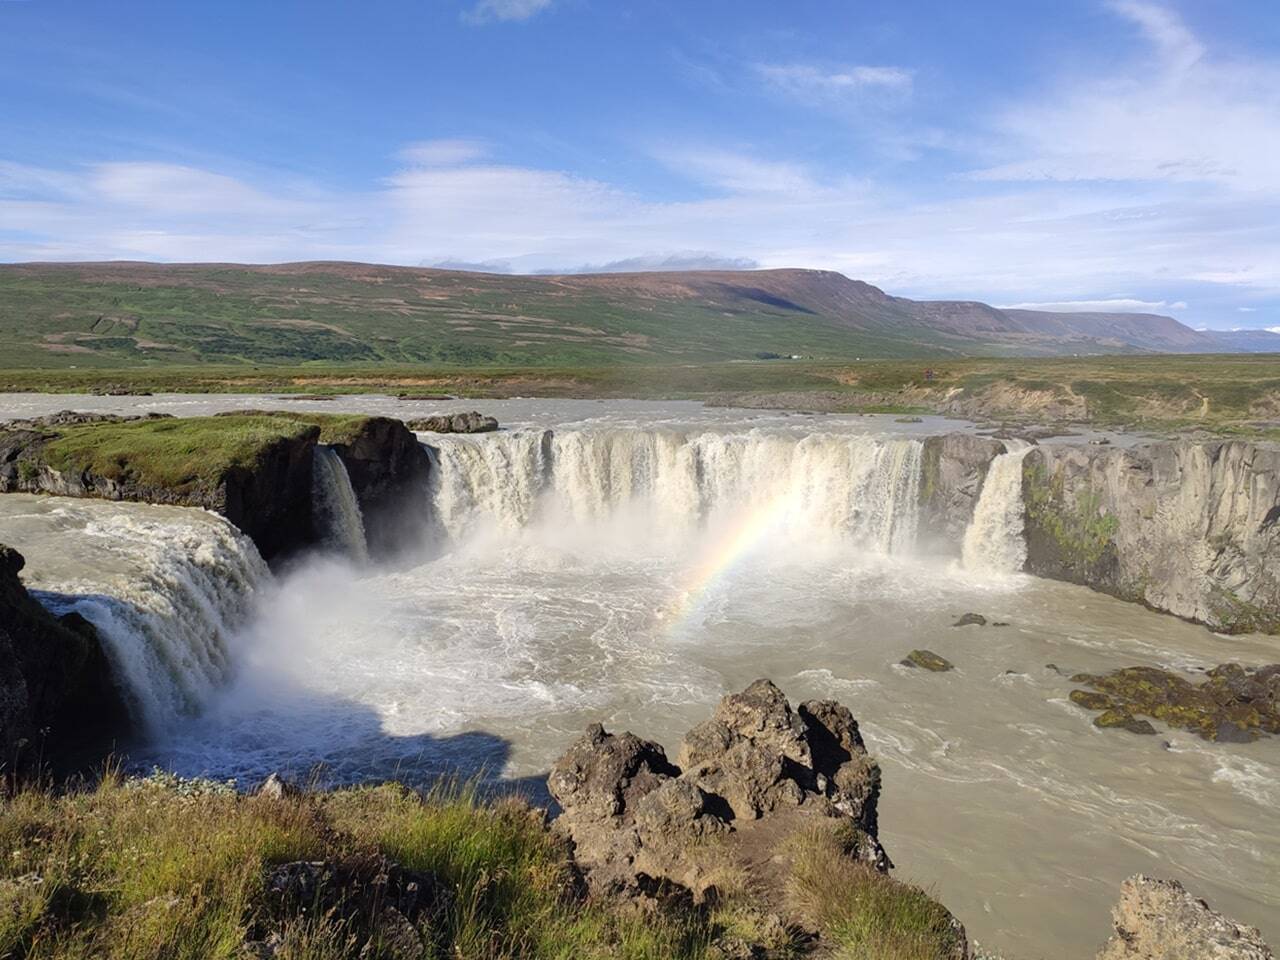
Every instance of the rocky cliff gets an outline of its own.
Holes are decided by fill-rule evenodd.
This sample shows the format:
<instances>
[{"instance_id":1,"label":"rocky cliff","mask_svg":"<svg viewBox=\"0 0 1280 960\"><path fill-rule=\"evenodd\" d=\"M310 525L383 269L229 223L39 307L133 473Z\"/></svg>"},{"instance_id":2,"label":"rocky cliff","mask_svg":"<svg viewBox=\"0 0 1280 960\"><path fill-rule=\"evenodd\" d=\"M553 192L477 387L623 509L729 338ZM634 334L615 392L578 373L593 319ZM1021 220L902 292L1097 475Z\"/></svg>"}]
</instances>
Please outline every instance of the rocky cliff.
<instances>
[{"instance_id":1,"label":"rocky cliff","mask_svg":"<svg viewBox=\"0 0 1280 960\"><path fill-rule=\"evenodd\" d=\"M921 515L920 536L930 543L956 546L962 541L966 527L972 518L977 500L991 463L1006 448L1002 442L993 438L959 432L927 438L924 443L920 489Z\"/></svg>"},{"instance_id":2,"label":"rocky cliff","mask_svg":"<svg viewBox=\"0 0 1280 960\"><path fill-rule=\"evenodd\" d=\"M1195 442L1170 440L1124 449L1084 446L1040 446L1024 459L1023 487L1028 555L1026 570L1032 574L1075 582L1207 625L1222 632L1280 632L1280 451L1240 441Z\"/></svg>"},{"instance_id":3,"label":"rocky cliff","mask_svg":"<svg viewBox=\"0 0 1280 960\"><path fill-rule=\"evenodd\" d=\"M424 489L431 462L414 435L398 420L379 417L303 417L257 410L204 418L126 418L68 413L0 428L0 492L17 491L200 507L222 514L252 539L265 560L290 555L319 541L313 509L313 465L316 446L324 441L342 458L362 510L371 556L387 556L404 548L418 532L403 518L423 516L417 501Z\"/></svg>"},{"instance_id":4,"label":"rocky cliff","mask_svg":"<svg viewBox=\"0 0 1280 960\"><path fill-rule=\"evenodd\" d=\"M75 612L57 619L28 594L19 576L26 560L17 551L0 543L0 751L0 770L7 776L81 749L105 744L127 724L127 713L113 682L111 668L93 626Z\"/></svg>"}]
</instances>

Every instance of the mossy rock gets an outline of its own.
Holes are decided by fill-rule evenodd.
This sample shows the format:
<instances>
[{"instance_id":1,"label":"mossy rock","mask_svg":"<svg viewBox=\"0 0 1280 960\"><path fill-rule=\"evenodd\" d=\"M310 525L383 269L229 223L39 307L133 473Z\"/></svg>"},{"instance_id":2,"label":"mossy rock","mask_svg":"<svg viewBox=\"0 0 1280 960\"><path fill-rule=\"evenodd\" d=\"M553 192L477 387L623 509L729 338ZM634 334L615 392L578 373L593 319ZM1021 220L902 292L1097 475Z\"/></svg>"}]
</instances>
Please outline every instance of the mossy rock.
<instances>
[{"instance_id":1,"label":"mossy rock","mask_svg":"<svg viewBox=\"0 0 1280 960\"><path fill-rule=\"evenodd\" d=\"M1099 692L1080 690L1073 690L1068 697L1072 702L1086 709L1093 710L1107 710L1113 706L1110 696Z\"/></svg>"},{"instance_id":2,"label":"mossy rock","mask_svg":"<svg viewBox=\"0 0 1280 960\"><path fill-rule=\"evenodd\" d=\"M1092 687L1094 691L1076 690L1070 694L1071 701L1087 709L1105 711L1095 722L1099 726L1132 729L1129 725L1135 715L1151 717L1213 741L1247 742L1267 733L1280 733L1280 664L1250 669L1237 664L1223 664L1208 672L1207 679L1198 684L1163 669L1152 667L1127 667L1105 675L1076 674L1071 681Z\"/></svg>"},{"instance_id":3,"label":"mossy rock","mask_svg":"<svg viewBox=\"0 0 1280 960\"><path fill-rule=\"evenodd\" d=\"M951 662L931 651L921 649L917 649L910 652L900 663L906 667L920 668L934 672L944 672L953 670L954 666Z\"/></svg>"},{"instance_id":4,"label":"mossy rock","mask_svg":"<svg viewBox=\"0 0 1280 960\"><path fill-rule=\"evenodd\" d=\"M1111 708L1105 710L1094 719L1094 725L1100 728L1116 728L1123 729L1136 734L1149 735L1154 735L1156 731L1149 721L1137 719L1126 710L1119 708Z\"/></svg>"}]
</instances>

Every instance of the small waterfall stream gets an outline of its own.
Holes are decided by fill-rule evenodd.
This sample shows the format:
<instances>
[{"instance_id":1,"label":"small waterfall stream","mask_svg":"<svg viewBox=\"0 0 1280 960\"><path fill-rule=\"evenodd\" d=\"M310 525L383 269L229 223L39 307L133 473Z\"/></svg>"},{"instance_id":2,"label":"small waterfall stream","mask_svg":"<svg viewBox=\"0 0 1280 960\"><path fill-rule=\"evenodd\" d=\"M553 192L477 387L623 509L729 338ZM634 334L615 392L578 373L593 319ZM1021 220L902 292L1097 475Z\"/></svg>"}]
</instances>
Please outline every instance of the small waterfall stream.
<instances>
[{"instance_id":1,"label":"small waterfall stream","mask_svg":"<svg viewBox=\"0 0 1280 960\"><path fill-rule=\"evenodd\" d=\"M1006 452L997 456L990 466L970 523L966 530L962 546L962 564L968 570L998 575L1019 572L1026 560L1026 544L1023 536L1025 519L1022 497L1022 461L1033 447L1023 441L1006 440Z\"/></svg>"},{"instance_id":2,"label":"small waterfall stream","mask_svg":"<svg viewBox=\"0 0 1280 960\"><path fill-rule=\"evenodd\" d=\"M318 531L325 546L361 565L369 560L366 536L359 504L344 463L338 453L329 446L318 444L314 451L312 489L313 510Z\"/></svg>"}]
</instances>

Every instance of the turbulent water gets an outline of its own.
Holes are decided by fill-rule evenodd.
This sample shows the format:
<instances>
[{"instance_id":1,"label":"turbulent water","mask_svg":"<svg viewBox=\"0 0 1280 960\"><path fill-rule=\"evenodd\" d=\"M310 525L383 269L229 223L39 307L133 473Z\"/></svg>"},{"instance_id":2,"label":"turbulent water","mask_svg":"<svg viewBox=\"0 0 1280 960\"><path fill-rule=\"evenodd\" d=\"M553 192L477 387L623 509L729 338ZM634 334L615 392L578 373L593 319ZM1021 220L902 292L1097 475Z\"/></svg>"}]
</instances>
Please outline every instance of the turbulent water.
<instances>
[{"instance_id":1,"label":"turbulent water","mask_svg":"<svg viewBox=\"0 0 1280 960\"><path fill-rule=\"evenodd\" d=\"M481 437L431 437L433 533L418 562L386 569L324 557L272 578L223 521L197 511L10 496L0 498L0 537L28 553L30 583L65 593L91 593L118 663L130 652L147 667L125 675L158 727L134 752L135 761L252 783L276 768L303 777L318 763L334 781L393 775L423 781L444 770L484 771L537 790L549 765L590 721L657 739L674 752L683 731L704 717L721 695L768 675L794 699L829 695L851 706L884 768L881 836L904 877L932 886L982 943L1025 957L1089 957L1107 934L1107 914L1121 879L1137 871L1181 879L1216 906L1280 939L1280 741L1216 746L1174 730L1151 738L1098 730L1067 698L1071 673L1150 663L1193 672L1229 658L1253 664L1278 659L1274 638L1228 637L1075 587L1010 574L1019 564L1017 449L994 461L961 556L921 556L915 544L921 433L883 420L778 417L618 405L520 403L518 428ZM914 646L931 648L957 664L952 673L933 674L897 665ZM952 628L968 610L1012 626Z\"/></svg>"}]
</instances>

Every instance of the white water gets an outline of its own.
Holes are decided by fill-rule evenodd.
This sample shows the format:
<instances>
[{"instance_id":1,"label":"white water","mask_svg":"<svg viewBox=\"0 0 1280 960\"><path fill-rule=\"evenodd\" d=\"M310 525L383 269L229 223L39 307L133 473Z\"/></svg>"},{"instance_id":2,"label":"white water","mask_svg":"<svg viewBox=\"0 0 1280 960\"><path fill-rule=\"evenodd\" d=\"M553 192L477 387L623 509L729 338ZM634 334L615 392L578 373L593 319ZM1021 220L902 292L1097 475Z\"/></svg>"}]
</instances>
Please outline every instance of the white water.
<instances>
[{"instance_id":1,"label":"white water","mask_svg":"<svg viewBox=\"0 0 1280 960\"><path fill-rule=\"evenodd\" d=\"M314 449L312 491L313 513L323 545L359 563L366 563L368 559L366 535L358 502L345 465L335 450L321 443Z\"/></svg>"},{"instance_id":2,"label":"white water","mask_svg":"<svg viewBox=\"0 0 1280 960\"><path fill-rule=\"evenodd\" d=\"M431 437L437 470L431 495L437 540L419 562L391 570L323 558L275 580L256 578L252 616L218 643L231 680L200 684L134 759L251 784L277 768L302 779L318 763L334 781L393 776L421 782L445 770L486 771L535 789L551 762L593 720L661 741L674 753L683 731L705 717L718 697L761 676L773 677L793 699L831 695L851 706L884 768L881 834L903 877L932 886L983 943L1023 957L1090 957L1107 934L1107 914L1122 878L1137 871L1178 878L1218 907L1280 940L1280 852L1275 809L1280 800L1280 740L1246 745L1206 744L1176 730L1145 738L1092 728L1091 715L1068 702L1070 673L1148 663L1191 672L1230 658L1253 664L1278 659L1272 638L1218 638L1204 629L1068 585L998 575L1005 562L966 568L914 552L920 444L863 419L761 418L711 412L650 425L611 419L611 405L588 405L591 421L541 422L543 406L521 402L529 427L481 437ZM189 543L218 537L201 512L10 496L0 498L0 541L15 542L30 557L29 582L116 593L154 562L142 546L76 529L110 514L126 528L167 518ZM1008 545L1011 484L998 483L994 466L979 509L993 517L988 545ZM958 665L942 676L902 669L897 662L912 647L933 649ZM952 629L956 615L973 609L1012 627ZM28 521L12 516L24 501L57 509Z\"/></svg>"},{"instance_id":3,"label":"white water","mask_svg":"<svg viewBox=\"0 0 1280 960\"><path fill-rule=\"evenodd\" d=\"M1032 448L1023 441L1006 440L1006 451L995 458L990 466L975 506L973 517L964 535L962 547L962 563L967 570L995 575L1020 572L1027 557L1024 535L1024 509L1022 499L1022 462Z\"/></svg>"},{"instance_id":4,"label":"white water","mask_svg":"<svg viewBox=\"0 0 1280 960\"><path fill-rule=\"evenodd\" d=\"M114 670L124 680L130 713L148 730L161 734L181 718L197 714L234 673L230 640L246 623L256 595L271 576L251 543L222 518L200 510L65 499L5 495L0 539L24 551L35 537L24 578L44 592L39 598L57 612L77 611L98 627Z\"/></svg>"},{"instance_id":5,"label":"white water","mask_svg":"<svg viewBox=\"0 0 1280 960\"><path fill-rule=\"evenodd\" d=\"M434 520L450 543L512 535L530 528L609 530L632 545L637 538L674 547L709 530L729 529L768 514L784 540L841 542L885 553L905 552L915 544L922 444L917 440L831 434L782 434L759 431L724 432L595 428L557 431L514 431L491 436L432 436L435 463Z\"/></svg>"}]
</instances>

